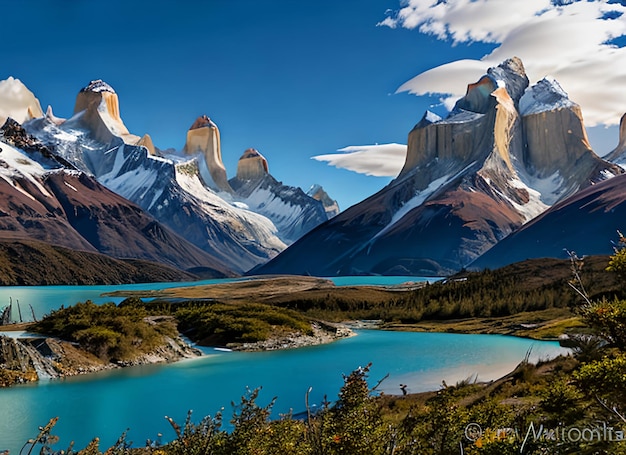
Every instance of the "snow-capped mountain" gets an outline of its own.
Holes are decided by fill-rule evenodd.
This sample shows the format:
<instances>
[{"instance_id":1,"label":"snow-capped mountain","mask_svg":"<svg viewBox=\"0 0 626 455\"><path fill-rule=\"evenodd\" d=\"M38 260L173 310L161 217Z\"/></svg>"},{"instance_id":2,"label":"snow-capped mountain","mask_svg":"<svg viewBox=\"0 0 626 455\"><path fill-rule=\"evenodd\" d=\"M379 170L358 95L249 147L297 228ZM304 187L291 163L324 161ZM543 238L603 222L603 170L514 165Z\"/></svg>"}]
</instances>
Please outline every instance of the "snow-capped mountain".
<instances>
[{"instance_id":1,"label":"snow-capped mountain","mask_svg":"<svg viewBox=\"0 0 626 455\"><path fill-rule=\"evenodd\" d=\"M331 198L321 185L315 184L309 188L306 194L313 198L320 201L323 205L329 219L335 216L340 213L340 209L337 201Z\"/></svg>"},{"instance_id":2,"label":"snow-capped mountain","mask_svg":"<svg viewBox=\"0 0 626 455\"><path fill-rule=\"evenodd\" d=\"M568 252L574 252L580 257L591 255L612 255L619 239L618 231L624 232L626 225L626 175L620 175L584 189L549 208L548 210L499 242L467 267L472 270L489 268L493 269L531 258L550 257L568 259Z\"/></svg>"},{"instance_id":3,"label":"snow-capped mountain","mask_svg":"<svg viewBox=\"0 0 626 455\"><path fill-rule=\"evenodd\" d=\"M618 230L623 233L626 229L626 175L620 175L581 190L553 205L549 209L502 240L467 267L473 269L496 268L527 259L545 257L568 258L568 252L574 252L579 256L612 254L619 238ZM626 167L626 114L621 118L619 144L604 158L622 167Z\"/></svg>"},{"instance_id":4,"label":"snow-capped mountain","mask_svg":"<svg viewBox=\"0 0 626 455\"><path fill-rule=\"evenodd\" d=\"M268 217L277 227L282 239L288 244L292 243L304 234L328 219L328 215L324 207L323 203L304 193L301 188L287 186L278 181L270 174L267 160L256 149L247 149L240 158L238 164L237 175L228 182L237 196L241 204L253 211Z\"/></svg>"},{"instance_id":5,"label":"snow-capped mountain","mask_svg":"<svg viewBox=\"0 0 626 455\"><path fill-rule=\"evenodd\" d=\"M139 207L103 186L92 177L71 167L63 158L58 157L48 148L27 134L18 122L8 119L0 131L0 236L0 240L33 240L81 251L102 253L115 258L141 259L164 263L184 270L201 269L213 276L230 276L234 273L216 258L198 248L163 226Z\"/></svg>"},{"instance_id":6,"label":"snow-capped mountain","mask_svg":"<svg viewBox=\"0 0 626 455\"><path fill-rule=\"evenodd\" d=\"M316 228L267 264L254 269L252 273L296 273L323 276L365 274L393 274L446 275L466 266L501 239L560 200L592 184L623 173L619 167L602 160L590 149L579 106L570 100L555 80L547 77L531 87L520 59L512 58L489 70L480 80L468 86L467 91L447 117L442 119L428 111L409 134L406 162L399 176L381 191Z\"/></svg>"},{"instance_id":7,"label":"snow-capped mountain","mask_svg":"<svg viewBox=\"0 0 626 455\"><path fill-rule=\"evenodd\" d=\"M120 118L119 101L113 89L102 81L93 81L77 95L74 115L66 120L55 117L50 108L45 116L27 121L24 126L32 134L77 168L96 177L99 182L118 194L134 202L170 228L197 246L218 258L232 269L240 273L266 261L277 254L305 231L326 220L325 213L319 202L277 182L273 185L247 189L243 197L231 188L222 162L219 131L215 123L205 116L198 118L187 133L185 147L181 153L166 153L155 147L148 135L141 137L130 134ZM312 216L310 207L319 207L319 211Z\"/></svg>"}]
</instances>

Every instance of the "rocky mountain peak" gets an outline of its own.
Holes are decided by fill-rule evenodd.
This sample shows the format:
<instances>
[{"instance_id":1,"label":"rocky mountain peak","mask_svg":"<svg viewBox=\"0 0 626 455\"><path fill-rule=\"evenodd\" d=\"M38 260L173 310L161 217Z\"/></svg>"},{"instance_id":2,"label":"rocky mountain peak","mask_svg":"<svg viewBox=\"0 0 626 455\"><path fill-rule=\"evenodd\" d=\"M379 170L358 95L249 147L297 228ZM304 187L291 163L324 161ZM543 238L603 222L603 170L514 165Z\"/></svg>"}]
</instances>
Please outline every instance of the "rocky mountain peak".
<instances>
[{"instance_id":1,"label":"rocky mountain peak","mask_svg":"<svg viewBox=\"0 0 626 455\"><path fill-rule=\"evenodd\" d=\"M109 144L119 142L120 138L124 143L131 144L135 144L141 139L137 136L130 134L128 130L121 119L118 96L111 86L102 80L90 81L88 85L80 90L77 96L74 109L74 114L81 114L80 122L88 129L96 140L105 144Z\"/></svg>"},{"instance_id":2,"label":"rocky mountain peak","mask_svg":"<svg viewBox=\"0 0 626 455\"><path fill-rule=\"evenodd\" d=\"M240 180L257 180L262 178L269 173L267 160L255 148L249 148L243 153L238 162L236 178Z\"/></svg>"},{"instance_id":3,"label":"rocky mountain peak","mask_svg":"<svg viewBox=\"0 0 626 455\"><path fill-rule=\"evenodd\" d=\"M81 89L80 92L95 92L93 93L107 92L115 94L116 93L112 87L107 83L100 79L96 80L93 80L86 86Z\"/></svg>"},{"instance_id":4,"label":"rocky mountain peak","mask_svg":"<svg viewBox=\"0 0 626 455\"><path fill-rule=\"evenodd\" d=\"M481 77L477 82L468 84L466 95L457 102L453 111L464 110L484 114L494 107L495 102L491 95L497 88L505 88L510 97L516 106L529 84L529 80L525 72L522 61L518 57L514 57L505 61L496 67L489 68L484 76Z\"/></svg>"},{"instance_id":5,"label":"rocky mountain peak","mask_svg":"<svg viewBox=\"0 0 626 455\"><path fill-rule=\"evenodd\" d=\"M194 155L198 154L203 155L211 180L204 183L218 191L225 191L229 193L234 193L228 181L225 167L222 160L220 134L218 127L208 116L202 115L196 119L188 131L186 141L183 152L188 155Z\"/></svg>"},{"instance_id":6,"label":"rocky mountain peak","mask_svg":"<svg viewBox=\"0 0 626 455\"><path fill-rule=\"evenodd\" d=\"M121 122L119 107L119 100L117 94L110 85L100 80L92 81L85 87L80 90L75 103L74 114L84 111L93 110L98 110L109 115L114 120Z\"/></svg>"},{"instance_id":7,"label":"rocky mountain peak","mask_svg":"<svg viewBox=\"0 0 626 455\"><path fill-rule=\"evenodd\" d=\"M67 120L66 119L55 116L53 112L52 106L48 105L45 115L45 120L57 126L58 126L65 122Z\"/></svg>"},{"instance_id":8,"label":"rocky mountain peak","mask_svg":"<svg viewBox=\"0 0 626 455\"><path fill-rule=\"evenodd\" d=\"M495 153L509 170L513 171L511 153L515 155L521 153L520 135L515 134L519 124L517 106L529 83L522 61L516 56L490 69L477 82L468 84L465 96L458 100L453 110L443 119L428 111L409 133L407 157L399 178L404 177L418 168L421 175L418 188L423 190L434 181L450 173L454 173L473 163L484 163L491 153ZM492 165L498 160L489 160Z\"/></svg>"},{"instance_id":9,"label":"rocky mountain peak","mask_svg":"<svg viewBox=\"0 0 626 455\"><path fill-rule=\"evenodd\" d=\"M188 130L192 130L206 127L209 128L217 128L217 125L205 114L200 116L194 121L194 122Z\"/></svg>"},{"instance_id":10,"label":"rocky mountain peak","mask_svg":"<svg viewBox=\"0 0 626 455\"><path fill-rule=\"evenodd\" d=\"M569 99L568 95L554 78L550 77L545 77L533 86L528 88L520 100L519 107L521 115L527 115L562 108L570 108L577 105Z\"/></svg>"},{"instance_id":11,"label":"rocky mountain peak","mask_svg":"<svg viewBox=\"0 0 626 455\"><path fill-rule=\"evenodd\" d=\"M517 104L524 93L529 84L529 80L526 73L522 60L517 57L513 57L506 60L498 66L487 69L487 74L494 79L499 87L504 86L512 99Z\"/></svg>"},{"instance_id":12,"label":"rocky mountain peak","mask_svg":"<svg viewBox=\"0 0 626 455\"><path fill-rule=\"evenodd\" d=\"M542 201L550 205L568 196L589 185L622 173L622 169L601 159L592 149L588 139L580 106L571 100L556 80L546 77L528 89L520 101L520 110L522 117L524 147L522 155L518 156L522 171L522 176L526 175L528 181L537 184L541 181L549 182L553 190L542 194Z\"/></svg>"},{"instance_id":13,"label":"rocky mountain peak","mask_svg":"<svg viewBox=\"0 0 626 455\"><path fill-rule=\"evenodd\" d=\"M149 154L154 156L157 155L157 150L153 143L151 136L149 134L145 134L137 143L136 145L145 147L148 150Z\"/></svg>"},{"instance_id":14,"label":"rocky mountain peak","mask_svg":"<svg viewBox=\"0 0 626 455\"><path fill-rule=\"evenodd\" d=\"M379 192L349 208L309 233L268 263L256 269L252 273L300 273L321 276L369 274L390 274L447 275L464 267L503 238L544 211L551 205L584 188L623 172L618 167L599 158L589 147L579 108L553 79L547 77L531 88L521 60L514 57L489 70L477 82L468 85L466 94L444 119L427 112L409 133L406 162L399 176Z\"/></svg>"},{"instance_id":15,"label":"rocky mountain peak","mask_svg":"<svg viewBox=\"0 0 626 455\"><path fill-rule=\"evenodd\" d=\"M307 191L307 194L314 199L320 201L324 207L329 219L335 216L340 213L340 209L336 200L333 200L324 189L321 185L315 184Z\"/></svg>"}]
</instances>

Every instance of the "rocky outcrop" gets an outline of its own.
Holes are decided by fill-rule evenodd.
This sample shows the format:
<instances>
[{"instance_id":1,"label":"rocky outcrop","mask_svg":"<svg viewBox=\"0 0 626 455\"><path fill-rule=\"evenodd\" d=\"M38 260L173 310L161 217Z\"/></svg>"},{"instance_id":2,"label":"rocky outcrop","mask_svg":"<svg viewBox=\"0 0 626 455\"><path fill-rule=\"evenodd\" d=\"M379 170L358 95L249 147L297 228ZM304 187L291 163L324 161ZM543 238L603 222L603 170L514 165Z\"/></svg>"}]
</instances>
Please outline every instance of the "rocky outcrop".
<instances>
[{"instance_id":1,"label":"rocky outcrop","mask_svg":"<svg viewBox=\"0 0 626 455\"><path fill-rule=\"evenodd\" d=\"M232 189L228 182L225 166L222 161L220 135L217 125L207 116L204 115L197 118L187 132L187 137L183 152L188 155L194 155L199 153L203 156L210 175L210 181L204 182L209 186L219 191L225 191L232 194Z\"/></svg>"},{"instance_id":2,"label":"rocky outcrop","mask_svg":"<svg viewBox=\"0 0 626 455\"><path fill-rule=\"evenodd\" d=\"M345 325L318 321L314 321L311 325L312 333L309 335L299 332L290 333L272 337L263 341L235 344L237 343L228 344L227 348L237 351L269 351L298 348L330 343L339 339L355 336L355 332Z\"/></svg>"},{"instance_id":3,"label":"rocky outcrop","mask_svg":"<svg viewBox=\"0 0 626 455\"><path fill-rule=\"evenodd\" d=\"M541 213L551 204L587 186L622 173L621 169L598 158L588 146L579 109L553 81L546 79L527 90L528 80L521 59L512 58L491 69L475 83L468 85L467 92L444 119L427 112L409 134L407 158L399 176L380 192L343 212L301 239L273 260L249 273L292 273L322 276L370 274L447 275L464 267L510 233Z\"/></svg>"},{"instance_id":4,"label":"rocky outcrop","mask_svg":"<svg viewBox=\"0 0 626 455\"><path fill-rule=\"evenodd\" d=\"M268 164L267 160L255 149L249 147L239 159L238 164L236 178L239 180L259 180L269 173Z\"/></svg>"},{"instance_id":5,"label":"rocky outcrop","mask_svg":"<svg viewBox=\"0 0 626 455\"><path fill-rule=\"evenodd\" d=\"M153 143L151 136L149 134L145 134L137 143L136 145L144 147L148 150L149 154L155 156L157 155L157 150Z\"/></svg>"},{"instance_id":6,"label":"rocky outcrop","mask_svg":"<svg viewBox=\"0 0 626 455\"><path fill-rule=\"evenodd\" d=\"M10 117L0 129L0 141L4 142L20 149L36 160L42 160L47 167L57 168L64 168L70 170L76 170L76 168L68 161L59 155L53 152L50 147L45 145L34 137L27 133L24 127Z\"/></svg>"},{"instance_id":7,"label":"rocky outcrop","mask_svg":"<svg viewBox=\"0 0 626 455\"><path fill-rule=\"evenodd\" d=\"M4 336L0 336L0 387L6 387L18 383L22 383L36 381L39 377L34 364L40 365L43 357L37 353L34 360L32 351L24 346L24 344L15 339Z\"/></svg>"},{"instance_id":8,"label":"rocky outcrop","mask_svg":"<svg viewBox=\"0 0 626 455\"><path fill-rule=\"evenodd\" d=\"M29 89L18 79L11 77L0 82L0 124L3 124L9 117L20 123L36 118L42 117L44 115L39 101Z\"/></svg>"},{"instance_id":9,"label":"rocky outcrop","mask_svg":"<svg viewBox=\"0 0 626 455\"><path fill-rule=\"evenodd\" d=\"M126 143L131 144L135 144L141 139L138 137L129 133L120 116L119 101L117 94L111 86L102 80L93 80L86 86L82 88L77 96L74 109L74 115L80 114L80 120L97 141L107 144L113 144L121 138Z\"/></svg>"},{"instance_id":10,"label":"rocky outcrop","mask_svg":"<svg viewBox=\"0 0 626 455\"><path fill-rule=\"evenodd\" d=\"M269 173L268 162L256 149L251 148L246 150L239 160L236 177L229 181L238 199L248 208L269 218L278 227L278 235L286 244L290 244L305 233L327 220L328 216L322 202L308 194L304 193L300 188L292 187L279 182Z\"/></svg>"},{"instance_id":11,"label":"rocky outcrop","mask_svg":"<svg viewBox=\"0 0 626 455\"><path fill-rule=\"evenodd\" d=\"M321 202L324 208L329 219L335 216L340 213L340 209L337 201L332 199L324 189L321 185L314 185L307 191L307 195Z\"/></svg>"},{"instance_id":12,"label":"rocky outcrop","mask_svg":"<svg viewBox=\"0 0 626 455\"><path fill-rule=\"evenodd\" d=\"M516 139L514 132L516 112L516 106L528 83L522 62L514 57L495 68L490 68L478 82L468 85L466 95L458 101L449 116L443 119L430 112L426 113L409 134L408 141L407 158L398 180L419 167L421 174L421 185L424 189L433 181L463 165L475 161L482 163L495 148L501 159L508 163L507 167L511 168L508 148L510 139Z\"/></svg>"},{"instance_id":13,"label":"rocky outcrop","mask_svg":"<svg viewBox=\"0 0 626 455\"><path fill-rule=\"evenodd\" d=\"M202 352L190 346L180 337L172 338L164 336L163 343L152 351L129 360L112 363L102 361L90 353L79 348L75 344L51 337L14 337L0 336L0 387L5 387L20 383L54 379L131 366L174 362L180 360L202 356Z\"/></svg>"}]
</instances>

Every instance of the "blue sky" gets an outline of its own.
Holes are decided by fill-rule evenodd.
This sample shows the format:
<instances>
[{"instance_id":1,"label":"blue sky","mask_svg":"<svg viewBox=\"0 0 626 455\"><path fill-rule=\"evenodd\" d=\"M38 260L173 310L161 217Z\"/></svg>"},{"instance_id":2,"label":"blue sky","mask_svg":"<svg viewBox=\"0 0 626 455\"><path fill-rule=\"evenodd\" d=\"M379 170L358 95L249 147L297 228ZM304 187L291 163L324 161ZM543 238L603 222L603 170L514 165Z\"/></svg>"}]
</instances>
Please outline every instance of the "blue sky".
<instances>
[{"instance_id":1,"label":"blue sky","mask_svg":"<svg viewBox=\"0 0 626 455\"><path fill-rule=\"evenodd\" d=\"M443 115L447 95L424 95L429 92L449 91L456 97L487 68L509 56L507 52L521 52L532 83L546 75L541 72L550 70L577 103L595 114L607 108L594 106L594 99L607 94L587 82L572 91L559 75L575 86L570 70L576 58L593 60L595 72L613 72L614 89L625 95L611 98L614 110L594 123L617 124L620 110L626 113L626 93L622 71L626 71L625 56L599 54L607 35L623 36L623 17L597 18L600 7L622 11L621 3L564 1L558 9L548 0L409 0L319 0L315 2L284 0L137 1L25 0L2 7L5 12L0 34L4 52L0 80L12 76L21 80L38 97L44 109L51 104L57 117L71 117L77 92L92 79L104 79L119 94L121 115L132 134L150 134L157 147L182 149L187 129L199 115L206 114L220 127L223 158L229 177L235 176L238 157L249 147L257 148L268 160L270 172L281 182L306 188L315 183L322 184L344 209L382 188L392 177L372 177L332 166L311 157L336 153L339 149L376 144L406 143L407 134L428 107ZM591 45L583 46L578 38L560 49L579 47L580 53L561 52L551 59L560 64L544 65L550 59L539 51L556 49L526 38L537 36L558 38L572 29L571 16L581 19ZM592 140L607 152L618 142L615 125L611 129L596 128ZM359 172L370 173L381 165L367 166L368 158L353 156L348 168L361 161ZM397 163L399 154L387 154L389 147L380 151L377 162ZM596 10L572 12L576 2L597 5ZM585 65L574 68L581 78L595 73ZM452 62L460 71L448 78ZM525 6L508 15L512 4Z\"/></svg>"}]
</instances>

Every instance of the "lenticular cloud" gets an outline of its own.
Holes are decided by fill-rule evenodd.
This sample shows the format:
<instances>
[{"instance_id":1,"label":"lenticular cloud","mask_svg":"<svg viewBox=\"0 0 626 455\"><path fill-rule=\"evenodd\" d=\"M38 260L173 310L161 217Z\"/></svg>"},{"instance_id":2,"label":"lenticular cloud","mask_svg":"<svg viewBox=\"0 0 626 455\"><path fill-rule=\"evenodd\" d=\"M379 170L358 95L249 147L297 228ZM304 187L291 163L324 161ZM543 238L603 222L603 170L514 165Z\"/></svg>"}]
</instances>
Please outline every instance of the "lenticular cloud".
<instances>
[{"instance_id":1,"label":"lenticular cloud","mask_svg":"<svg viewBox=\"0 0 626 455\"><path fill-rule=\"evenodd\" d=\"M587 126L617 124L626 109L626 49L613 44L615 39L626 36L626 6L606 0L585 1L573 0L526 0L513 3L508 0L404 0L402 8L388 16L379 25L393 28L400 27L417 30L454 44L476 42L494 43L498 45L491 53L478 60L459 60L426 71L403 84L398 90L420 95L437 94L448 96L446 104L450 106L456 98L461 97L468 80L477 79L488 69L513 56L521 57L532 83L549 75L555 77L569 94L570 98L581 105Z\"/></svg>"},{"instance_id":2,"label":"lenticular cloud","mask_svg":"<svg viewBox=\"0 0 626 455\"><path fill-rule=\"evenodd\" d=\"M344 153L320 155L311 158L318 161L327 162L329 165L367 175L381 177L396 177L400 172L405 162L407 150L407 145L393 143L389 144L356 146L350 146L337 150Z\"/></svg>"}]
</instances>

